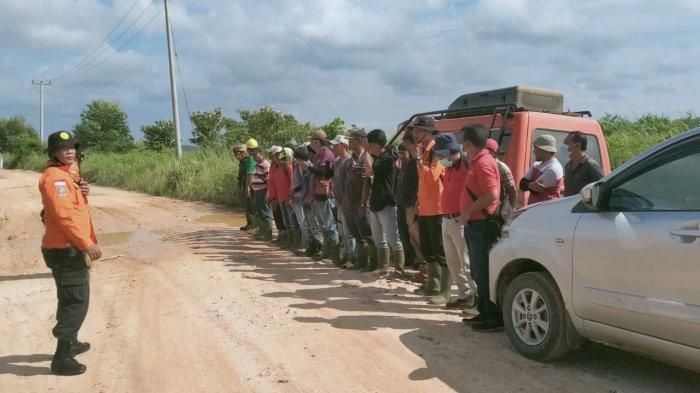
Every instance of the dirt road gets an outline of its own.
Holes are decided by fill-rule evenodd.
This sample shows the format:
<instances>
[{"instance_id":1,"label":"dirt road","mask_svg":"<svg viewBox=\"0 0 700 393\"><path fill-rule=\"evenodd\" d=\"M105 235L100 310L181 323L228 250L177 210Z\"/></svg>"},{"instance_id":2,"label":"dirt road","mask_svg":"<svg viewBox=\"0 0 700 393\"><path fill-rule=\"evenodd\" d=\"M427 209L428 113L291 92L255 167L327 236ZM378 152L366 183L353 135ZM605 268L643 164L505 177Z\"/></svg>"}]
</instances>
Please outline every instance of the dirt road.
<instances>
[{"instance_id":1,"label":"dirt road","mask_svg":"<svg viewBox=\"0 0 700 393\"><path fill-rule=\"evenodd\" d=\"M30 172L0 171L0 336L0 391L119 392L317 391L378 392L400 391L527 392L683 392L698 391L700 375L614 349L594 344L558 363L542 364L523 359L511 349L504 334L475 334L461 324L459 316L429 305L411 293L412 283L372 279L371 275L337 270L329 263L314 262L252 241L231 227L236 218L217 207L156 197L107 188L93 187L90 201L106 257L122 255L116 259L99 263L91 269L92 304L80 338L92 343L92 349L78 358L88 366L87 374L76 377L55 377L48 368L55 343L50 331L55 313L55 291L49 270L44 265L39 250L43 228L38 216L41 205L36 185L39 175Z\"/></svg>"}]
</instances>

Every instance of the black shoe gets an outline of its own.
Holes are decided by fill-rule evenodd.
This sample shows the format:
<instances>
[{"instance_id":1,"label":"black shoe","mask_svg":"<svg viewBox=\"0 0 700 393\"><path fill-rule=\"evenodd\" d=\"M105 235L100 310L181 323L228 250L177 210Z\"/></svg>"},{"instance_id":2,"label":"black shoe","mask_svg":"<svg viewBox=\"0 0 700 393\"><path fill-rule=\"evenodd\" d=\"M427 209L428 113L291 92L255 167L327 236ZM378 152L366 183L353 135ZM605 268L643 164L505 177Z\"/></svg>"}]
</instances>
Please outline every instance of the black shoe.
<instances>
[{"instance_id":1,"label":"black shoe","mask_svg":"<svg viewBox=\"0 0 700 393\"><path fill-rule=\"evenodd\" d=\"M90 344L86 342L80 342L76 340L76 341L71 342L70 347L70 351L73 356L83 353L87 351L91 348Z\"/></svg>"},{"instance_id":2,"label":"black shoe","mask_svg":"<svg viewBox=\"0 0 700 393\"><path fill-rule=\"evenodd\" d=\"M482 332L499 332L504 330L502 323L501 325L492 323L484 322L482 322L484 321L472 324L472 329L473 331Z\"/></svg>"},{"instance_id":3,"label":"black shoe","mask_svg":"<svg viewBox=\"0 0 700 393\"><path fill-rule=\"evenodd\" d=\"M477 316L467 317L462 319L462 323L469 325L483 323L483 321L481 317L481 315L475 315Z\"/></svg>"},{"instance_id":4,"label":"black shoe","mask_svg":"<svg viewBox=\"0 0 700 393\"><path fill-rule=\"evenodd\" d=\"M58 375L70 376L82 374L86 372L86 366L78 362L72 355L67 354L65 355L55 355L52 361L51 366L51 370L53 374Z\"/></svg>"},{"instance_id":5,"label":"black shoe","mask_svg":"<svg viewBox=\"0 0 700 393\"><path fill-rule=\"evenodd\" d=\"M462 299L458 299L454 301L448 302L444 307L449 310L458 309L464 309L473 308L475 304L474 296L470 294L466 298Z\"/></svg>"}]
</instances>

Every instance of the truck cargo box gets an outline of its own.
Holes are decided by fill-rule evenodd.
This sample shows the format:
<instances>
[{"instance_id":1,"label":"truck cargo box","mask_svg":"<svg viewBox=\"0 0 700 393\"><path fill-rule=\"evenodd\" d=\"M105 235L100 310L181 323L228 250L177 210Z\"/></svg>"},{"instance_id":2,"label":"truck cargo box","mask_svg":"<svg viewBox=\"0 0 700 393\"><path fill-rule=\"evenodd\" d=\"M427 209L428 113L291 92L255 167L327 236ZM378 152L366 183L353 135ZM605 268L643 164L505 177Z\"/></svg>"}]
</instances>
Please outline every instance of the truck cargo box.
<instances>
[{"instance_id":1,"label":"truck cargo box","mask_svg":"<svg viewBox=\"0 0 700 393\"><path fill-rule=\"evenodd\" d=\"M465 94L456 99L449 107L448 110L459 109L467 109L491 106L502 104L515 104L518 110L523 110L560 113L563 111L563 93L554 90L525 86L514 86L508 88Z\"/></svg>"}]
</instances>

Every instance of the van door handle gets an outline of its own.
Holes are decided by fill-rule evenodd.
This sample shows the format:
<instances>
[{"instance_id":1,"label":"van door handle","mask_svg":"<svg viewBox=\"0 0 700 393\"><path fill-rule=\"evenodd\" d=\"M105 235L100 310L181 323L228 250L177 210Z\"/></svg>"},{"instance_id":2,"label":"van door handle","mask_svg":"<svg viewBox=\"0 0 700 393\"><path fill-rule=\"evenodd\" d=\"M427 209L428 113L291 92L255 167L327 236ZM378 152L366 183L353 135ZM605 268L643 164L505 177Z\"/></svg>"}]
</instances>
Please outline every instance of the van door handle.
<instances>
[{"instance_id":1,"label":"van door handle","mask_svg":"<svg viewBox=\"0 0 700 393\"><path fill-rule=\"evenodd\" d=\"M700 237L700 229L697 222L693 221L688 221L683 223L680 229L672 230L671 234L674 239L682 243L692 243L695 239Z\"/></svg>"}]
</instances>

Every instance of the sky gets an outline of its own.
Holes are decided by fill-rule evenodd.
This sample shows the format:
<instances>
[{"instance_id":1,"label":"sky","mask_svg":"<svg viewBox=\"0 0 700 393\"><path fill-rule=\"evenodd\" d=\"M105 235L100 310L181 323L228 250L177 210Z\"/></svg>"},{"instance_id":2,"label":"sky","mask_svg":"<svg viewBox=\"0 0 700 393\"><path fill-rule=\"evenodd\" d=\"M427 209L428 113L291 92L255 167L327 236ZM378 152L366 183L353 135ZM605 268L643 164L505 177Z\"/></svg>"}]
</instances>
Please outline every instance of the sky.
<instances>
[{"instance_id":1,"label":"sky","mask_svg":"<svg viewBox=\"0 0 700 393\"><path fill-rule=\"evenodd\" d=\"M444 109L460 94L518 85L529 85L559 90L565 94L564 108L592 111L595 118L611 112L634 118L648 112L676 117L691 111L700 114L700 67L696 67L700 58L700 0L637 1L627 0L526 0L304 0L291 1L237 0L170 0L169 7L183 84L178 81L180 117L185 144L192 130L186 113L221 107L227 115L235 117L237 109L256 109L267 104L302 121L322 125L339 116L348 124L393 131L398 123L416 112ZM39 129L39 92L31 80L54 80L45 90L45 133L74 127L87 103L97 98L115 101L126 111L132 133L139 139L141 125L172 117L164 17L162 0L0 0L0 118L20 114Z\"/></svg>"}]
</instances>

